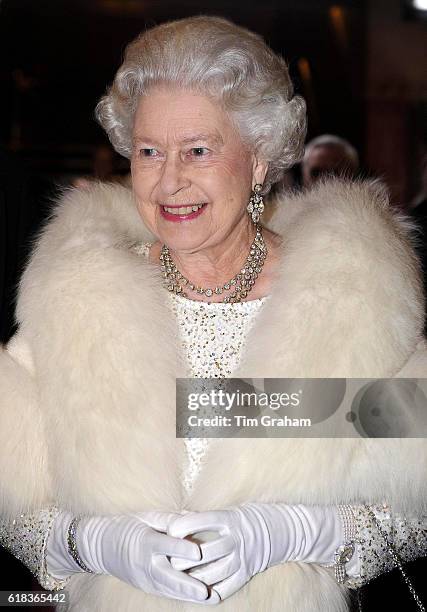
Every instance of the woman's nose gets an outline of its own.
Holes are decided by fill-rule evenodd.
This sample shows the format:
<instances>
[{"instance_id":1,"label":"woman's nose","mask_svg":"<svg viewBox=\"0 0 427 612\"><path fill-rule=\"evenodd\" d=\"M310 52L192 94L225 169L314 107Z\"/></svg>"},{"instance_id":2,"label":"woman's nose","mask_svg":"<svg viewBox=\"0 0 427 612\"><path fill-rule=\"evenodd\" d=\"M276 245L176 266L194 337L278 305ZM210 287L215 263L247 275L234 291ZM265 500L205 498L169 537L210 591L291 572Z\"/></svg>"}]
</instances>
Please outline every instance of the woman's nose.
<instances>
[{"instance_id":1,"label":"woman's nose","mask_svg":"<svg viewBox=\"0 0 427 612\"><path fill-rule=\"evenodd\" d=\"M186 174L186 170L185 165L180 158L179 155L168 155L163 165L160 180L160 186L165 195L172 195L189 186L190 182Z\"/></svg>"}]
</instances>

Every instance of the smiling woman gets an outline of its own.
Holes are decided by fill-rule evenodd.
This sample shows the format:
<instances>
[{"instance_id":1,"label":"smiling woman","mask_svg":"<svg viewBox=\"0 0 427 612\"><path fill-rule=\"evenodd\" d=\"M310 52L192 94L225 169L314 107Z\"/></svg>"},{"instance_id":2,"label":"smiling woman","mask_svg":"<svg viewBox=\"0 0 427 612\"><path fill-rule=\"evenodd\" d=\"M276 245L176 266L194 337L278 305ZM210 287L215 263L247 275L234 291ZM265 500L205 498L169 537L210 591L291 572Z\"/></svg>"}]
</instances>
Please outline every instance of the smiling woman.
<instances>
[{"instance_id":1,"label":"smiling woman","mask_svg":"<svg viewBox=\"0 0 427 612\"><path fill-rule=\"evenodd\" d=\"M426 554L427 447L424 439L176 439L175 388L176 377L296 378L426 376L427 352L422 338L423 310L419 265L412 250L408 222L392 213L382 185L339 181L319 183L310 191L281 201L270 228L263 226L264 197L287 168L301 158L305 133L305 103L293 93L286 65L259 36L220 18L197 17L161 25L145 32L130 44L113 83L98 105L96 113L117 151L132 159L132 190L104 183L65 194L39 238L21 281L18 302L19 332L0 354L0 466L2 477L0 540L28 565L47 589L67 588L70 598L69 611L133 612L137 610L186 611L217 603L225 611L346 612L351 592L398 563ZM201 533L211 531L215 539L204 542Z\"/></svg>"},{"instance_id":2,"label":"smiling woman","mask_svg":"<svg viewBox=\"0 0 427 612\"><path fill-rule=\"evenodd\" d=\"M256 154L244 144L228 113L211 99L195 91L157 86L141 97L135 116L134 129L137 135L132 154L132 182L139 212L146 226L158 239L151 251L151 261L156 261L162 245L166 244L174 252L177 266L184 275L190 277L197 286L202 286L226 282L235 262L239 260L242 250L248 252L254 236L253 223L241 203L249 201L252 185L264 183L268 163L257 159ZM264 239L272 251L277 248L273 234L264 229ZM211 301L222 299L221 295L214 294ZM218 277L218 272L224 270L223 275Z\"/></svg>"}]
</instances>

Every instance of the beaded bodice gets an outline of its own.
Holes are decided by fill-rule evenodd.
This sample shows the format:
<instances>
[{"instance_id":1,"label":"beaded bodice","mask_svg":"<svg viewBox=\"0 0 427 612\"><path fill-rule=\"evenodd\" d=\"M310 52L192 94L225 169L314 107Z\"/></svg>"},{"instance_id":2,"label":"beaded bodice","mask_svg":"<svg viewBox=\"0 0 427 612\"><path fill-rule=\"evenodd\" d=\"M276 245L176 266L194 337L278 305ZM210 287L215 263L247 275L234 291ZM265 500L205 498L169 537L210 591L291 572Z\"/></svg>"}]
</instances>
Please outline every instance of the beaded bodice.
<instances>
[{"instance_id":1,"label":"beaded bodice","mask_svg":"<svg viewBox=\"0 0 427 612\"><path fill-rule=\"evenodd\" d=\"M171 307L177 318L182 348L188 362L188 376L202 378L215 377L219 378L228 377L235 371L240 362L247 335L253 324L257 315L268 298L261 298L256 300L232 304L222 303L209 303L191 300L175 294L169 294ZM183 485L189 493L200 470L210 440L206 438L192 438L184 440L187 453L186 465L183 466Z\"/></svg>"}]
</instances>

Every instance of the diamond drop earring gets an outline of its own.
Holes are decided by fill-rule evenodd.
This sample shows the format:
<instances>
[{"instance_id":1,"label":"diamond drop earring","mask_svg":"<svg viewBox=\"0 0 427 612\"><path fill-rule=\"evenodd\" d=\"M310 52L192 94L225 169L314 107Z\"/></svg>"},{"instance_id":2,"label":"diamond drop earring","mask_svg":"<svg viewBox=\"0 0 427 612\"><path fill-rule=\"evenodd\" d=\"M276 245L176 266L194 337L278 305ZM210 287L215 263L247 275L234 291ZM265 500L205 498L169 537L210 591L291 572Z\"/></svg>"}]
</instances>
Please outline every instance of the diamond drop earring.
<instances>
[{"instance_id":1,"label":"diamond drop earring","mask_svg":"<svg viewBox=\"0 0 427 612\"><path fill-rule=\"evenodd\" d=\"M261 195L262 185L257 183L253 188L253 190L249 202L247 206L247 210L252 219L255 224L258 223L264 210L263 196Z\"/></svg>"}]
</instances>

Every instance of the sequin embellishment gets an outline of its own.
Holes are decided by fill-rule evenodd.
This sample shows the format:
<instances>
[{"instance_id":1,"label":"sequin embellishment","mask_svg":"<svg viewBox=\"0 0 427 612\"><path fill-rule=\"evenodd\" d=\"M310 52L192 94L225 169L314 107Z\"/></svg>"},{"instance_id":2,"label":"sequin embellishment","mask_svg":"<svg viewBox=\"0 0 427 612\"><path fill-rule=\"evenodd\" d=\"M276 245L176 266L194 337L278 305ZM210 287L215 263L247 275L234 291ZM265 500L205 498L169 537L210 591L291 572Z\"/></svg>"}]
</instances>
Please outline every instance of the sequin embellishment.
<instances>
[{"instance_id":1,"label":"sequin embellishment","mask_svg":"<svg viewBox=\"0 0 427 612\"><path fill-rule=\"evenodd\" d=\"M42 587L48 590L58 590L64 588L70 578L62 579L55 578L47 573L45 550L50 529L59 511L57 507L53 506L32 513L22 514L13 520L7 521L3 519L0 522L0 544L8 550L30 570Z\"/></svg>"},{"instance_id":2,"label":"sequin embellishment","mask_svg":"<svg viewBox=\"0 0 427 612\"><path fill-rule=\"evenodd\" d=\"M268 298L263 298L234 304L212 303L191 300L187 298L173 294L168 294L171 301L172 309L177 318L182 347L188 363L188 375L197 378L216 378L229 377L237 368L240 362L244 343L257 315ZM191 492L209 446L210 439L204 438L184 439L187 454L186 464L183 468L183 484L187 492Z\"/></svg>"},{"instance_id":3,"label":"sequin embellishment","mask_svg":"<svg viewBox=\"0 0 427 612\"><path fill-rule=\"evenodd\" d=\"M360 574L347 580L345 584L351 588L359 588L381 574L388 572L395 568L392 558L384 540L365 507L354 505L352 508L357 530L357 549L359 560ZM374 514L403 562L408 562L427 555L427 516L415 517L404 517L396 513L391 512L390 507L386 504L381 505L368 505Z\"/></svg>"}]
</instances>

